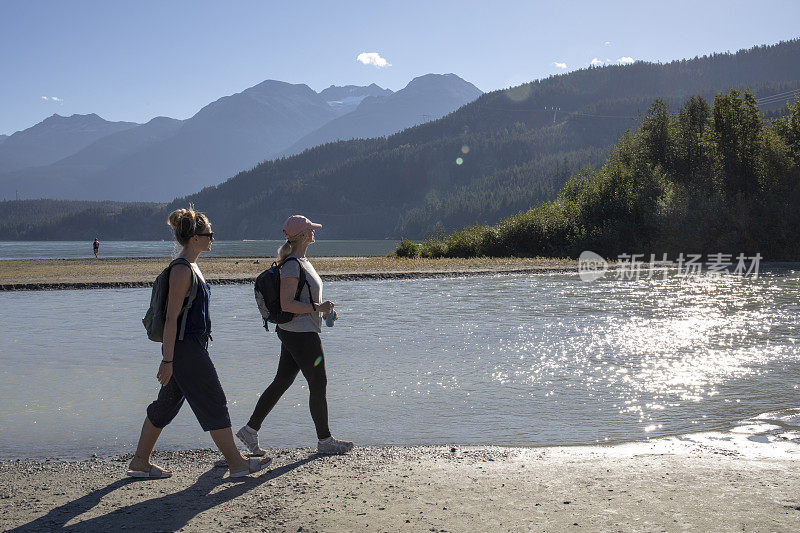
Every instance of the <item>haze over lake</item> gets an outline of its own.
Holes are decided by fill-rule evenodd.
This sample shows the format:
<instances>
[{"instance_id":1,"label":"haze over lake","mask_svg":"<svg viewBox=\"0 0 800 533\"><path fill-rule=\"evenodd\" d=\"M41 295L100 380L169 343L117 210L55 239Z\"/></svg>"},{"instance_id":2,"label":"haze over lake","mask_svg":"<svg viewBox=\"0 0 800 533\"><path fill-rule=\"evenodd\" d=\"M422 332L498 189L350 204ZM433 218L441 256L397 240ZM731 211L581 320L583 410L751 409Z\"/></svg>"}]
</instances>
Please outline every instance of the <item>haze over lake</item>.
<instances>
[{"instance_id":1,"label":"haze over lake","mask_svg":"<svg viewBox=\"0 0 800 533\"><path fill-rule=\"evenodd\" d=\"M0 241L0 259L88 258L94 256L91 241ZM396 249L398 241L390 240L321 240L316 242L310 251L310 255L319 256L347 257L354 256L380 256L388 254ZM101 241L100 257L170 257L176 255L179 250L173 241ZM275 257L277 248L286 241L279 240L226 241L222 240L213 242L211 251L204 255L218 257Z\"/></svg>"}]
</instances>

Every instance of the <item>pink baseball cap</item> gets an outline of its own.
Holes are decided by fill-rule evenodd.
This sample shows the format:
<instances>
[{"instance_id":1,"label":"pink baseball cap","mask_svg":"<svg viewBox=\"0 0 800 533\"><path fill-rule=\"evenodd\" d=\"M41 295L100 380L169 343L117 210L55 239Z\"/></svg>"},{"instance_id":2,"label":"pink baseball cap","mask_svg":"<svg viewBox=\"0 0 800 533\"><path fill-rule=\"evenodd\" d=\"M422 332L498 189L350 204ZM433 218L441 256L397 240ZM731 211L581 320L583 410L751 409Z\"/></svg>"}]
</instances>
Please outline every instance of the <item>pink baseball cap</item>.
<instances>
[{"instance_id":1,"label":"pink baseball cap","mask_svg":"<svg viewBox=\"0 0 800 533\"><path fill-rule=\"evenodd\" d=\"M284 234L288 237L292 237L309 228L316 229L321 229L322 225L311 222L307 217L300 215L293 215L288 218L284 224L283 229Z\"/></svg>"}]
</instances>

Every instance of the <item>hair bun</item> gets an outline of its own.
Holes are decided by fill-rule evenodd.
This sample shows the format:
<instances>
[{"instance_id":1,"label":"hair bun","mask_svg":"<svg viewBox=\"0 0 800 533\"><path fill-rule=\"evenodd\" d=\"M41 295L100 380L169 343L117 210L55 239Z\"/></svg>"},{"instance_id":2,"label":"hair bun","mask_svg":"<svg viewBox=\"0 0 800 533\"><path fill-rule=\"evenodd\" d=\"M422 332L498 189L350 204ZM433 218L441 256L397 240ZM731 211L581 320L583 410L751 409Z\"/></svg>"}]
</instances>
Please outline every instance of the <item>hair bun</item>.
<instances>
[{"instance_id":1,"label":"hair bun","mask_svg":"<svg viewBox=\"0 0 800 533\"><path fill-rule=\"evenodd\" d=\"M207 217L203 213L195 211L191 203L187 209L176 209L170 213L167 220L167 224L172 227L177 241L183 246L197 233L210 229L210 223Z\"/></svg>"},{"instance_id":2,"label":"hair bun","mask_svg":"<svg viewBox=\"0 0 800 533\"><path fill-rule=\"evenodd\" d=\"M179 227L181 220L189 211L185 209L177 209L172 212L169 215L167 222L173 229L177 229Z\"/></svg>"}]
</instances>

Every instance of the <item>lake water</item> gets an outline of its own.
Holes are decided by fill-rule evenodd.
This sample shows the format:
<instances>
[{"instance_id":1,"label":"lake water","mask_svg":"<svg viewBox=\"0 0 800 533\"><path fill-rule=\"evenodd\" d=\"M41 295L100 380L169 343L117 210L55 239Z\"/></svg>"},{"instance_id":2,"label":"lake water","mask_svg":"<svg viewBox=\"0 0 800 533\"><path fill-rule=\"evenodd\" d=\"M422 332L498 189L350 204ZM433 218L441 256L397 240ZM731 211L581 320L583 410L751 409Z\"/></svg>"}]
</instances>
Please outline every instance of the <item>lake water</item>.
<instances>
[{"instance_id":1,"label":"lake water","mask_svg":"<svg viewBox=\"0 0 800 533\"><path fill-rule=\"evenodd\" d=\"M0 241L0 259L82 258L94 257L91 241ZM399 241L389 240L319 240L313 246L313 252L315 256L347 257L352 256L382 256L396 250ZM100 248L100 257L168 257L176 255L178 249L173 241L102 241ZM244 257L274 256L278 247L286 241L271 240L229 241L219 240L213 243L211 251L203 254L207 256Z\"/></svg>"},{"instance_id":2,"label":"lake water","mask_svg":"<svg viewBox=\"0 0 800 533\"><path fill-rule=\"evenodd\" d=\"M642 440L650 437L729 428L741 420L764 413L795 413L800 403L800 334L797 271L775 270L756 279L731 276L583 282L574 274L545 274L443 279L326 282L325 296L336 302L340 320L324 332L331 425L334 435L363 444L452 444L551 445ZM146 339L140 320L149 302L149 288L0 293L0 314L4 330L0 342L0 398L0 454L13 457L72 456L133 452L147 404L156 397L159 345ZM210 350L225 389L235 430L247 420L258 397L274 375L280 345L274 333L264 332L249 285L212 286L213 345ZM266 419L260 434L264 446L290 447L313 445L316 438L307 405L307 389L301 376ZM160 449L213 448L211 438L202 431L187 404L161 437Z\"/></svg>"}]
</instances>

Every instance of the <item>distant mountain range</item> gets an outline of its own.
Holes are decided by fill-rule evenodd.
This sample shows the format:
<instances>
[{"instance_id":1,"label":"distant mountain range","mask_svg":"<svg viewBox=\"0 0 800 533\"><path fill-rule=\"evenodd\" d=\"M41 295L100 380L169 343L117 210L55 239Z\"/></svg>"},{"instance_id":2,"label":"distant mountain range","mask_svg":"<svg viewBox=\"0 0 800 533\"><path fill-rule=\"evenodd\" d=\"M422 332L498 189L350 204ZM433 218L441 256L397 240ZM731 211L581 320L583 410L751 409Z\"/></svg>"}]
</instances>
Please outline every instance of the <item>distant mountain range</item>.
<instances>
[{"instance_id":1,"label":"distant mountain range","mask_svg":"<svg viewBox=\"0 0 800 533\"><path fill-rule=\"evenodd\" d=\"M453 102L459 102L463 105L476 99L482 94L475 86L453 74L439 75L428 74L414 79L404 88L398 92L364 98L353 111L331 121L299 140L280 154L286 156L294 155L312 147L341 140L362 139L387 136L412 126L438 119L455 109Z\"/></svg>"},{"instance_id":2,"label":"distant mountain range","mask_svg":"<svg viewBox=\"0 0 800 533\"><path fill-rule=\"evenodd\" d=\"M0 146L0 173L6 172L33 166L48 165L72 154L109 135L137 127L137 123L127 122L109 122L94 114L65 117L55 114L50 117L28 129L7 136Z\"/></svg>"},{"instance_id":3,"label":"distant mountain range","mask_svg":"<svg viewBox=\"0 0 800 533\"><path fill-rule=\"evenodd\" d=\"M332 85L318 94L332 107L340 110L343 114L354 110L366 97L379 97L391 95L392 91L388 89L384 89L374 84L365 87L352 85L342 86L336 86Z\"/></svg>"},{"instance_id":4,"label":"distant mountain range","mask_svg":"<svg viewBox=\"0 0 800 533\"><path fill-rule=\"evenodd\" d=\"M220 232L233 238L278 238L281 221L296 211L325 222L324 238L418 238L452 231L473 224L490 224L555 197L565 182L584 168L601 166L623 132L638 126L643 115L658 97L675 110L690 96L699 95L711 102L722 91L751 89L760 102L760 109L767 113L786 113L786 102L800 95L800 39L774 45L659 64L641 62L597 68L589 68L488 93L438 120L410 128L386 138L346 141L320 146L284 160L266 162L219 185L172 202L167 209L193 202L211 216Z\"/></svg>"},{"instance_id":5,"label":"distant mountain range","mask_svg":"<svg viewBox=\"0 0 800 533\"><path fill-rule=\"evenodd\" d=\"M206 106L191 118L183 121L160 117L143 124L105 121L96 115L53 116L29 129L10 135L0 146L0 197L47 198L84 200L166 201L218 183L265 160L297 151L332 140L390 134L423 121L438 118L477 98L482 92L456 75L430 75L415 79L397 94L376 85L331 87L317 93L305 85L268 80L234 95L224 97Z\"/></svg>"},{"instance_id":6,"label":"distant mountain range","mask_svg":"<svg viewBox=\"0 0 800 533\"><path fill-rule=\"evenodd\" d=\"M169 210L192 203L210 216L221 239L279 238L284 217L299 212L320 221L325 227L319 238L421 238L476 224L491 224L546 200L552 200L570 177L604 163L612 147L626 130L635 128L657 97L677 109L689 96L698 95L710 101L722 91L750 89L758 100L759 109L767 115L786 113L786 102L800 95L800 39L782 43L661 64L641 62L580 70L488 93L437 120L410 127L387 137L329 142L294 155L264 162L223 182L163 204L105 207L61 206L58 216L38 202L7 202L0 212L13 212L16 222L0 223L0 239L91 239L98 232L102 239L170 239L164 220ZM388 101L394 94L365 97L351 113L368 107L370 99ZM130 221L138 222L133 238Z\"/></svg>"}]
</instances>

